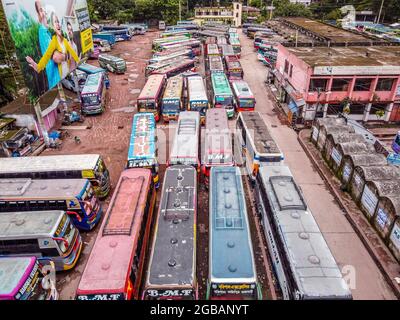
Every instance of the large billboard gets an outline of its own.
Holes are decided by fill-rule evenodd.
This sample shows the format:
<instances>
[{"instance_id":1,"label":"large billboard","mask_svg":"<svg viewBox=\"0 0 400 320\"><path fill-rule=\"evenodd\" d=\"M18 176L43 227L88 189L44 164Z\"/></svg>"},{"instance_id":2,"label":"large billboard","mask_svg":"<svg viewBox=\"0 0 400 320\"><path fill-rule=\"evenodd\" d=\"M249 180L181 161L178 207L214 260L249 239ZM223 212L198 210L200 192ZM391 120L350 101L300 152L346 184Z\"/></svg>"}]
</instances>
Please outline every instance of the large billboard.
<instances>
[{"instance_id":1,"label":"large billboard","mask_svg":"<svg viewBox=\"0 0 400 320\"><path fill-rule=\"evenodd\" d=\"M53 88L72 71L76 68L83 54L93 48L92 35L88 10L86 0L1 0L10 30L11 36L14 42L18 59L20 63L23 75L31 97L36 98Z\"/></svg>"}]
</instances>

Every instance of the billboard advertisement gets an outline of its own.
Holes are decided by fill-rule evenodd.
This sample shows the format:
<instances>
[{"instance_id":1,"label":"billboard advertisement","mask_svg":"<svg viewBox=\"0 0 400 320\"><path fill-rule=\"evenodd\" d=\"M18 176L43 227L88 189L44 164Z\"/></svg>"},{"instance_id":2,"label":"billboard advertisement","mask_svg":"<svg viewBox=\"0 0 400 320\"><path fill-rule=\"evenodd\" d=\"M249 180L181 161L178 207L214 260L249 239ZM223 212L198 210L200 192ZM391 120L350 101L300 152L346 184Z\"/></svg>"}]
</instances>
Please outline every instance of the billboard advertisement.
<instances>
[{"instance_id":1,"label":"billboard advertisement","mask_svg":"<svg viewBox=\"0 0 400 320\"><path fill-rule=\"evenodd\" d=\"M83 54L93 48L92 34L86 0L1 0L12 38L15 44L16 52L30 97L37 98L54 87L72 71L76 68Z\"/></svg>"}]
</instances>

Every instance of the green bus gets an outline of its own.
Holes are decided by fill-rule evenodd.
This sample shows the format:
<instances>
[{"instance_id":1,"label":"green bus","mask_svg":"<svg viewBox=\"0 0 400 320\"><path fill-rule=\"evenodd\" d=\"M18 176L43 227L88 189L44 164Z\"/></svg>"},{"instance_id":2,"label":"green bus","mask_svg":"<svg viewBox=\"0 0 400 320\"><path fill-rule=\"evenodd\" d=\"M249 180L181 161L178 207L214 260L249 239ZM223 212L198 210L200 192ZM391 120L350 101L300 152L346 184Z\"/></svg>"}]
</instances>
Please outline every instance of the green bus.
<instances>
[{"instance_id":1,"label":"green bus","mask_svg":"<svg viewBox=\"0 0 400 320\"><path fill-rule=\"evenodd\" d=\"M211 78L213 98L214 108L226 108L228 118L232 118L235 114L234 101L234 97L228 79L224 73L212 73Z\"/></svg>"}]
</instances>

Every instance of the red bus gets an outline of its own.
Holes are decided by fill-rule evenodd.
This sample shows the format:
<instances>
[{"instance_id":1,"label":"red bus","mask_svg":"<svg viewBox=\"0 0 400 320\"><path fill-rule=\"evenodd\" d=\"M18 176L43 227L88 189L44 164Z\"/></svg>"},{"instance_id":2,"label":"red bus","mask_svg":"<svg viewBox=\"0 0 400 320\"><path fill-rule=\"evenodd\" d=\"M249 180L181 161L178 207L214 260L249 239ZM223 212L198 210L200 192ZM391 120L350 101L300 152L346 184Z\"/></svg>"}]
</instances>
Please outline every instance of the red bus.
<instances>
[{"instance_id":1,"label":"red bus","mask_svg":"<svg viewBox=\"0 0 400 320\"><path fill-rule=\"evenodd\" d=\"M239 80L243 79L244 72L243 71L241 64L239 60L236 56L228 55L224 57L226 66L227 74L229 80Z\"/></svg>"},{"instance_id":2,"label":"red bus","mask_svg":"<svg viewBox=\"0 0 400 320\"><path fill-rule=\"evenodd\" d=\"M166 77L160 73L155 75L150 75L137 100L137 104L138 112L149 112L154 114L156 122L160 119L161 111L161 102L163 95L164 89L166 82Z\"/></svg>"},{"instance_id":3,"label":"red bus","mask_svg":"<svg viewBox=\"0 0 400 320\"><path fill-rule=\"evenodd\" d=\"M156 194L151 171L147 169L136 168L123 171L117 185L113 196L80 281L76 294L76 300L123 300L138 299L146 253L148 246L150 231L156 199Z\"/></svg>"}]
</instances>

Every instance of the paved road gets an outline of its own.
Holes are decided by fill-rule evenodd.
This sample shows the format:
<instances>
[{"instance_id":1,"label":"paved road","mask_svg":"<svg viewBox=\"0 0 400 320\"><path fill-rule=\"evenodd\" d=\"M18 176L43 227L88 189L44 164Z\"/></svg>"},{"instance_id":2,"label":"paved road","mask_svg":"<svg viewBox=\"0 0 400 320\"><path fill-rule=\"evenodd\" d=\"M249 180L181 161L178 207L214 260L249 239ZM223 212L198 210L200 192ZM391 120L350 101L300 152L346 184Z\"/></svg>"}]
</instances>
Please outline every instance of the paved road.
<instances>
[{"instance_id":1,"label":"paved road","mask_svg":"<svg viewBox=\"0 0 400 320\"><path fill-rule=\"evenodd\" d=\"M257 60L252 41L240 33L240 38L242 45L242 57L241 61L245 75L245 80L249 83L257 101L256 110L262 114L279 146L285 155L286 162L303 191L309 206L342 272L349 283L354 299L396 299L385 280L361 241L343 214L340 208L326 187L323 181L304 152L297 139L296 133L288 127L281 124L276 114L273 110L274 106L272 101L267 92L264 82L266 78L266 68Z\"/></svg>"}]
</instances>

